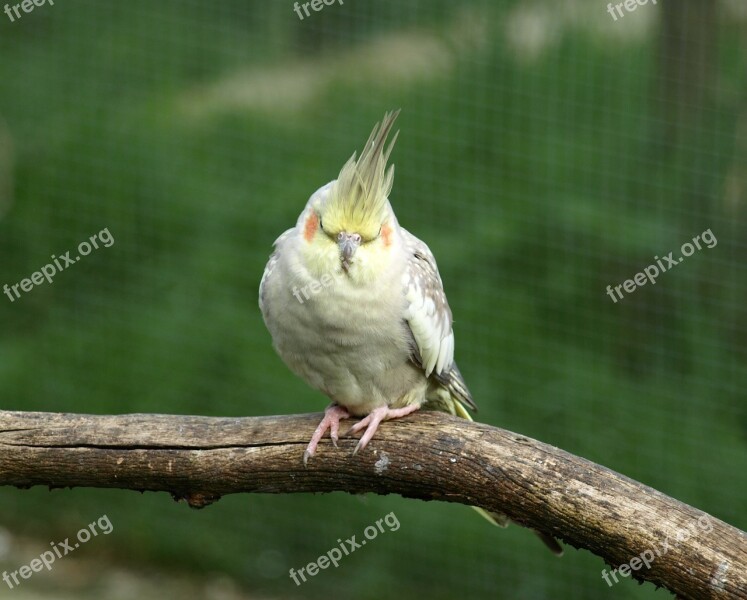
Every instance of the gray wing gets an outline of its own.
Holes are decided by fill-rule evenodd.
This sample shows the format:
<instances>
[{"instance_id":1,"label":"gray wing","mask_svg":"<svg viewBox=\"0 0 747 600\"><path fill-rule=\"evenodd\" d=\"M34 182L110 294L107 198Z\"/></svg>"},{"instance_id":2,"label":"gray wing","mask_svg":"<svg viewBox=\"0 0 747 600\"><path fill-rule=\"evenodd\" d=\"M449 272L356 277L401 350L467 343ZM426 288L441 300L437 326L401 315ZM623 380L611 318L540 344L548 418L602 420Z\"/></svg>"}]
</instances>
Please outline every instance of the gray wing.
<instances>
[{"instance_id":1,"label":"gray wing","mask_svg":"<svg viewBox=\"0 0 747 600\"><path fill-rule=\"evenodd\" d=\"M475 410L477 408L463 378L454 361L454 336L452 328L452 314L447 301L434 256L426 244L402 228L404 240L408 251L408 267L403 281L406 300L405 319L413 339L411 360L423 369L427 377L431 377L447 390L457 399Z\"/></svg>"},{"instance_id":2,"label":"gray wing","mask_svg":"<svg viewBox=\"0 0 747 600\"><path fill-rule=\"evenodd\" d=\"M263 315L267 314L266 312L269 308L266 302L266 297L267 283L273 272L280 257L280 247L287 237L288 238L294 230L292 228L287 230L276 239L273 245L274 246L274 250L267 263L260 283L259 292L259 306Z\"/></svg>"}]
</instances>

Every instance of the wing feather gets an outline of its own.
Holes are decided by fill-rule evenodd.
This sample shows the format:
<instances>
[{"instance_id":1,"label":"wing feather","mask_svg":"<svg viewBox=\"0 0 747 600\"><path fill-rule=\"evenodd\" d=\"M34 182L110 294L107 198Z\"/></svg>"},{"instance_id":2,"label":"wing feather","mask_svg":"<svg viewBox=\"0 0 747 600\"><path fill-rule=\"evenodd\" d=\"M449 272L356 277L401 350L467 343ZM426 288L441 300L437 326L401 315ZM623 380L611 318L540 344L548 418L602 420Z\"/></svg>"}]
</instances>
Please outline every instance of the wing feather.
<instances>
[{"instance_id":1,"label":"wing feather","mask_svg":"<svg viewBox=\"0 0 747 600\"><path fill-rule=\"evenodd\" d=\"M475 405L464 381L454 361L455 342L452 327L452 314L446 298L434 256L426 244L403 229L403 235L407 250L408 267L403 279L406 302L405 319L413 338L412 361L423 369L427 377L432 377L456 399L475 409Z\"/></svg>"}]
</instances>

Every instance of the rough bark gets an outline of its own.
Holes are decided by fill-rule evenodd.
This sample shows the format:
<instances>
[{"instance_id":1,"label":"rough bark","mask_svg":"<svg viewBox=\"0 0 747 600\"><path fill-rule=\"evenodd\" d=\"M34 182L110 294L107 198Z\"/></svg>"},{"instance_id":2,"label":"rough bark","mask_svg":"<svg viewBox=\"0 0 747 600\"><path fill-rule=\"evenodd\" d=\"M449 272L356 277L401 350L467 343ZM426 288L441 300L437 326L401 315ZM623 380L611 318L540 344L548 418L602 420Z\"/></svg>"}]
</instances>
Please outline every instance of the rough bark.
<instances>
[{"instance_id":1,"label":"rough bark","mask_svg":"<svg viewBox=\"0 0 747 600\"><path fill-rule=\"evenodd\" d=\"M665 587L682 598L747 598L747 535L732 526L617 473L552 446L501 429L437 413L424 412L383 424L368 449L351 458L355 440L343 439L337 449L326 438L305 469L301 454L321 414L240 418L223 418L143 414L108 416L0 411L0 485L67 487L87 486L168 492L195 507L203 507L230 493L351 492L396 493L406 497L462 503L505 513L516 522L547 533L575 547L588 549L615 567L627 563L648 550L655 558L631 573L633 577Z\"/></svg>"}]
</instances>

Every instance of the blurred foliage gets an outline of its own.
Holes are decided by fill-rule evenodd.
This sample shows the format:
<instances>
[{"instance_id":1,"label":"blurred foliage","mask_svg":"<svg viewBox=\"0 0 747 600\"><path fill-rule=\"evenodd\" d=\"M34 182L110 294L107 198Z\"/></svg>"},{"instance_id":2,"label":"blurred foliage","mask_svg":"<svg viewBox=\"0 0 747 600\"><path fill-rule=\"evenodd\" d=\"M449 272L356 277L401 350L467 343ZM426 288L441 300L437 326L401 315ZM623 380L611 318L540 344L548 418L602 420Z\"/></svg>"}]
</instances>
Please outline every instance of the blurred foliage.
<instances>
[{"instance_id":1,"label":"blurred foliage","mask_svg":"<svg viewBox=\"0 0 747 600\"><path fill-rule=\"evenodd\" d=\"M102 413L142 412L223 415L261 415L321 410L327 402L289 373L274 353L257 307L257 287L274 238L292 225L312 191L332 179L386 109L402 107L392 203L401 223L432 246L455 314L458 362L480 407L477 419L540 439L613 468L745 530L747 476L745 203L747 199L747 22L737 3L724 2L704 16L696 0L677 3L677 12L647 5L613 23L602 3L585 1L425 2L349 1L298 20L290 2L103 1L69 0L38 8L13 24L0 17L0 282L12 285L106 227L116 239L13 303L0 295L0 407L4 409ZM386 497L318 496L233 496L197 513L161 495L116 491L0 490L0 525L43 541L63 539L106 512L115 534L78 551L145 568L235 577L250 594L283 597L393 597L628 598L667 597L667 593L626 581L609 590L601 578L602 560L572 549L558 561L522 529L493 530L463 507ZM298 589L287 575L393 510L402 525ZM615 304L604 292L710 227L719 242Z\"/></svg>"}]
</instances>

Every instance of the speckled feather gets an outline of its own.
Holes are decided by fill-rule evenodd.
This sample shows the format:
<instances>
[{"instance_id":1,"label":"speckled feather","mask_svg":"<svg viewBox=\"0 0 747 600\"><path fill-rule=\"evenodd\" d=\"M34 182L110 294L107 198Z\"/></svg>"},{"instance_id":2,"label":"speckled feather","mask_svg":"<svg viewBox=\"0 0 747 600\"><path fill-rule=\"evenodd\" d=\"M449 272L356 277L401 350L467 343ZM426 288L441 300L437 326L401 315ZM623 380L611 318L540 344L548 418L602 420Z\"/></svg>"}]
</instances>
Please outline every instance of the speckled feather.
<instances>
[{"instance_id":1,"label":"speckled feather","mask_svg":"<svg viewBox=\"0 0 747 600\"><path fill-rule=\"evenodd\" d=\"M386 169L386 159L392 149L393 141L385 151L385 140L398 113L390 113L374 129L358 160L347 161L338 178L314 192L295 226L276 239L275 250L268 263L260 287L260 307L278 353L295 373L355 415L364 415L380 405L399 407L433 401L440 405L454 401L476 408L454 360L454 338L452 316L433 254L426 244L399 225L386 195L391 189L393 171ZM333 236L343 229L387 231L387 237L379 235L363 246L347 269L342 266L336 249L317 231L308 239L318 215L319 226ZM335 283L299 301L292 291L307 290L327 274ZM346 194L354 209L345 206ZM464 412L452 408L448 412Z\"/></svg>"},{"instance_id":2,"label":"speckled feather","mask_svg":"<svg viewBox=\"0 0 747 600\"><path fill-rule=\"evenodd\" d=\"M477 409L454 360L455 341L451 314L434 256L426 244L400 226L388 200L393 180L393 167L385 168L394 141L386 148L386 139L399 112L386 114L381 124L376 124L357 161L354 155L343 167L338 177L312 194L296 224L277 239L260 284L259 305L277 352L291 370L332 400L304 455L304 462L315 453L318 442L328 429L335 442L340 420L352 415L365 418L351 429L365 432L355 450L364 447L382 419L398 417L422 406L472 419L464 406ZM506 526L507 516L476 510L495 524ZM554 553L563 553L556 541L544 534L536 532ZM352 249L345 258L346 244L352 243Z\"/></svg>"}]
</instances>

